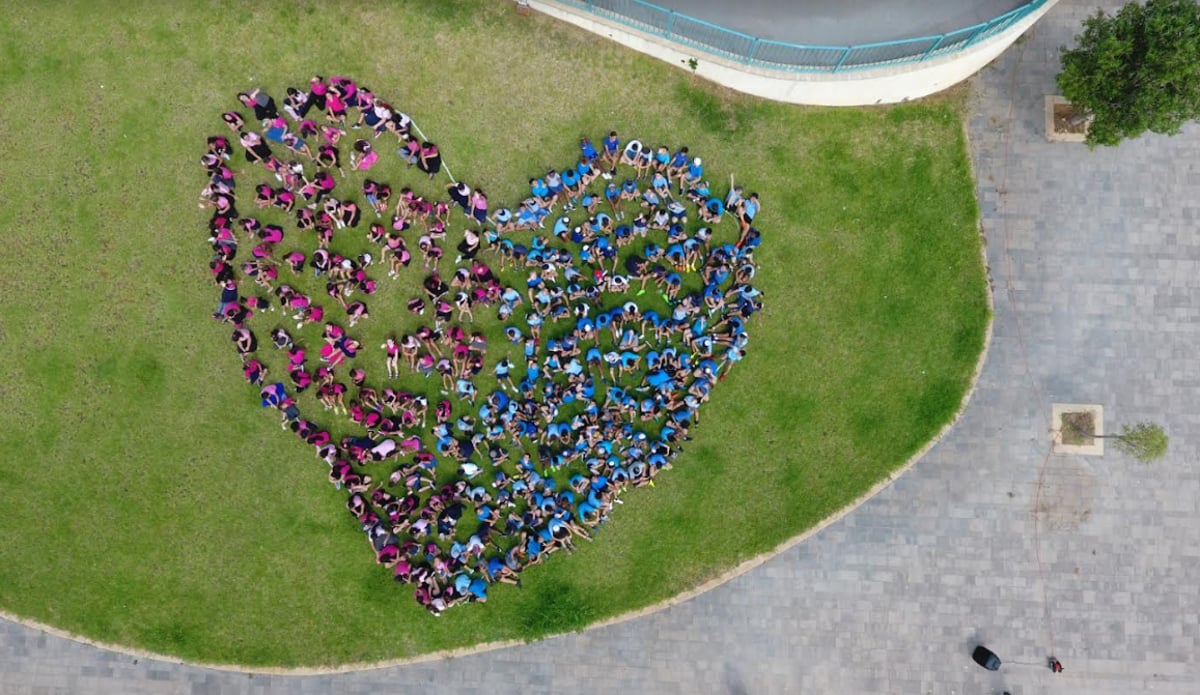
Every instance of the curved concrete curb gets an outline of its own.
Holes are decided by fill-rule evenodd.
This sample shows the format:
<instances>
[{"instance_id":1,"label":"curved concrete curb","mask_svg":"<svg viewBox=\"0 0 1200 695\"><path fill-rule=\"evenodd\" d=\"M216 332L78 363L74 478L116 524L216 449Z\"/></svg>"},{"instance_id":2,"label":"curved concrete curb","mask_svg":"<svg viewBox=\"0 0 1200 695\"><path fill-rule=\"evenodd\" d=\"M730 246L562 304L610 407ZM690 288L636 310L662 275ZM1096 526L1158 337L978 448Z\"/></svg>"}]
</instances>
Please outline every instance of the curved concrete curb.
<instances>
[{"instance_id":1,"label":"curved concrete curb","mask_svg":"<svg viewBox=\"0 0 1200 695\"><path fill-rule=\"evenodd\" d=\"M529 5L538 11L679 67L694 59L697 63L695 74L720 85L745 93L778 101L805 105L850 106L896 103L919 98L944 90L968 78L996 58L1055 5L1059 0L1051 0L1006 30L962 51L923 62L866 70L835 73L802 73L778 71L747 65L665 39L552 0L529 0Z\"/></svg>"},{"instance_id":2,"label":"curved concrete curb","mask_svg":"<svg viewBox=\"0 0 1200 695\"><path fill-rule=\"evenodd\" d=\"M810 528L771 549L744 561L695 587L651 605L588 625L575 632L580 632L630 621L681 604L724 584L758 567L837 522L885 489L910 469L944 438L959 421L975 391L992 342L994 319L994 298L981 222L977 213L976 221L989 315L984 335L984 344L971 376L970 384L951 420L931 439L902 465L854 500ZM168 655L95 640L0 610L0 618L56 636L110 651L135 657L238 673L295 676L312 676L382 669L465 656L523 645L532 640L510 640L484 643L456 649L433 652L412 657L373 662L350 663L326 667L262 667L189 661ZM568 633L556 633L531 641L545 641ZM966 144L968 163L971 167L971 179L975 180L974 167ZM965 117L963 124L964 143L970 143Z\"/></svg>"}]
</instances>

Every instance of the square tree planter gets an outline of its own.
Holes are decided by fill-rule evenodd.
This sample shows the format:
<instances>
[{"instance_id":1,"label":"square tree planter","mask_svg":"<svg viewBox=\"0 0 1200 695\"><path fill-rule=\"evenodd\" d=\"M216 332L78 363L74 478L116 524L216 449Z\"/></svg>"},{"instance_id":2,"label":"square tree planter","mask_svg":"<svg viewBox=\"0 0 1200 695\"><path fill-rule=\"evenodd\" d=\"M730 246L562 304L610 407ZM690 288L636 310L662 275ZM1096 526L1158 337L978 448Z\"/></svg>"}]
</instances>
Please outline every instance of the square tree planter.
<instances>
[{"instance_id":1,"label":"square tree planter","mask_svg":"<svg viewBox=\"0 0 1200 695\"><path fill-rule=\"evenodd\" d=\"M1102 456L1104 452L1103 408L1099 405L1075 404L1052 404L1052 421L1053 453ZM1095 436L1086 436L1079 434L1089 432Z\"/></svg>"},{"instance_id":2,"label":"square tree planter","mask_svg":"<svg viewBox=\"0 0 1200 695\"><path fill-rule=\"evenodd\" d=\"M1075 119L1079 112L1071 103L1061 96L1053 95L1046 95L1045 100L1045 130L1047 140L1051 142L1084 142L1093 117L1089 115L1082 123L1074 124Z\"/></svg>"}]
</instances>

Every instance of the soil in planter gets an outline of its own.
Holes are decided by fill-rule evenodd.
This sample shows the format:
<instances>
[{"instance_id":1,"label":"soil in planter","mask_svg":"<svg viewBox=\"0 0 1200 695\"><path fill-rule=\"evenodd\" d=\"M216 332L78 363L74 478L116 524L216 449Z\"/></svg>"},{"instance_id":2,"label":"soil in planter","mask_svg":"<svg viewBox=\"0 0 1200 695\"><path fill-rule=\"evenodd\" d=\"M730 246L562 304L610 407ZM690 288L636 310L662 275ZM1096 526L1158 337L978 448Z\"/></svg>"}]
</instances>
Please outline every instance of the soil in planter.
<instances>
[{"instance_id":1,"label":"soil in planter","mask_svg":"<svg viewBox=\"0 0 1200 695\"><path fill-rule=\"evenodd\" d=\"M1063 413L1061 417L1061 435L1063 444L1075 446L1087 446L1093 444L1095 431L1094 414L1089 412L1073 412Z\"/></svg>"},{"instance_id":2,"label":"soil in planter","mask_svg":"<svg viewBox=\"0 0 1200 695\"><path fill-rule=\"evenodd\" d=\"M1088 128L1087 118L1079 118L1078 124L1072 125L1077 116L1084 116L1086 112L1070 104L1053 104L1053 117L1054 129L1056 133L1064 133L1086 135Z\"/></svg>"}]
</instances>

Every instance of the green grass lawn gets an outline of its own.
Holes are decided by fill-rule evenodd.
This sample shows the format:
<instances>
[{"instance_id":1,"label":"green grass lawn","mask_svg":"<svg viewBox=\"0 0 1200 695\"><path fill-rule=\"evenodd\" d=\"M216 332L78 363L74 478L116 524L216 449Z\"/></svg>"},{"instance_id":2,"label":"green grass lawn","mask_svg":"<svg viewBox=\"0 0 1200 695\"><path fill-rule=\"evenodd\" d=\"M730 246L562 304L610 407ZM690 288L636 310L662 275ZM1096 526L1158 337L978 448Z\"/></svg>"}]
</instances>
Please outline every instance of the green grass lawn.
<instances>
[{"instance_id":1,"label":"green grass lawn","mask_svg":"<svg viewBox=\"0 0 1200 695\"><path fill-rule=\"evenodd\" d=\"M951 418L968 384L989 321L974 198L957 97L881 109L805 109L737 95L545 17L517 17L508 4L482 0L396 3L234 2L171 4L72 1L8 6L0 26L0 95L5 103L0 216L6 266L0 322L0 609L92 637L202 661L266 665L317 665L408 656L486 641L533 637L577 627L668 598L812 526L898 467ZM764 199L758 284L767 295L767 310L752 325L749 355L715 391L685 452L652 490L634 491L593 542L524 573L525 589L496 588L487 604L459 607L434 620L378 566L312 450L280 429L241 377L227 328L211 321L216 295L207 275L206 216L195 205L204 178L196 160L237 91L261 85L277 96L315 72L353 76L410 114L440 147L454 174L486 189L494 204L516 202L529 176L572 161L581 132L598 139L609 130L700 152L713 183L731 174ZM388 331L380 299L364 329L374 337ZM381 372L382 358L369 339L366 357ZM249 186L243 187L238 206L250 213Z\"/></svg>"}]
</instances>

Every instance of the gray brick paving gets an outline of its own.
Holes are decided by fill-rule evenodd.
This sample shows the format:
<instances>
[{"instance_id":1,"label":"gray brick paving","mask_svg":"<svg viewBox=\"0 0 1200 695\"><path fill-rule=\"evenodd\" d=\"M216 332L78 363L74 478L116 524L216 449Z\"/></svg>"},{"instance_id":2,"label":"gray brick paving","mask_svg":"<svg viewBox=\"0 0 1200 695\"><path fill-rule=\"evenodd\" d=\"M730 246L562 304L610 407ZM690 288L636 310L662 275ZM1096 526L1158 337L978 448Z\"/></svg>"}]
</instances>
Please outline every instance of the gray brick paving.
<instances>
[{"instance_id":1,"label":"gray brick paving","mask_svg":"<svg viewBox=\"0 0 1200 695\"><path fill-rule=\"evenodd\" d=\"M226 673L115 654L0 621L0 693L248 693L483 692L926 693L1200 693L1197 657L1200 645L1200 476L1195 467L1200 426L1200 360L1197 356L1200 306L1200 128L1175 138L1147 137L1116 149L1089 153L1080 145L1045 143L1041 129L1042 95L1052 92L1057 46L1068 41L1093 4L1063 1L1031 33L976 79L981 98L970 124L989 263L997 292L994 339L976 394L954 430L906 475L850 515L759 568L688 602L636 620L516 648L395 668L311 678ZM1101 403L1109 426L1146 417L1164 423L1173 437L1168 458L1147 468L1112 453L1102 458L1047 456L1051 402ZM986 642L1007 661L999 673L984 672L966 658L976 641ZM1042 664L1052 645L1068 671L1054 676Z\"/></svg>"}]
</instances>

